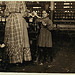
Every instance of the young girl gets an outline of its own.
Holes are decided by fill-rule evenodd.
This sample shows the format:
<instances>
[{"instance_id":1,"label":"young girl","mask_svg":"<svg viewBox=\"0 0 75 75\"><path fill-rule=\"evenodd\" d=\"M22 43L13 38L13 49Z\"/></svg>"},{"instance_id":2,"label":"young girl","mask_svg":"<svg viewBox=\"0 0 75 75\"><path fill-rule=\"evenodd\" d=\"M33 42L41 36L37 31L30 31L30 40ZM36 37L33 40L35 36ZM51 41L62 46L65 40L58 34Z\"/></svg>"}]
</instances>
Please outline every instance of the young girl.
<instances>
[{"instance_id":1,"label":"young girl","mask_svg":"<svg viewBox=\"0 0 75 75\"><path fill-rule=\"evenodd\" d=\"M40 32L38 42L39 50L38 48L39 54L39 60L38 58L40 65L43 65L44 62L47 62L47 55L49 57L48 62L52 61L52 49L51 51L52 45L52 38L51 31L53 27L52 25L52 21L48 18L48 14L45 10L43 11L42 12L42 19L40 20L41 24Z\"/></svg>"}]
</instances>

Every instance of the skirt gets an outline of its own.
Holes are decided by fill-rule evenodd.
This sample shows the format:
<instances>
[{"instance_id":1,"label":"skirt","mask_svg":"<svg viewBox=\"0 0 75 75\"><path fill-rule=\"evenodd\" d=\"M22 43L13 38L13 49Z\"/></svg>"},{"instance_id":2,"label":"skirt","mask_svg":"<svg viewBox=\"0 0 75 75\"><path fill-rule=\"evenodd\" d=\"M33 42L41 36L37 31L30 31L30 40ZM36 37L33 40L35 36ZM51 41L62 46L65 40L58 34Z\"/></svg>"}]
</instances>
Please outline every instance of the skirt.
<instances>
[{"instance_id":1,"label":"skirt","mask_svg":"<svg viewBox=\"0 0 75 75\"><path fill-rule=\"evenodd\" d=\"M5 28L5 35L4 42L6 46L6 55L7 55L9 59L9 63L21 63L24 61L22 60L27 61L31 61L31 55L29 41L28 35L27 26L28 25L24 18L22 17L20 13L11 13L7 19L6 25Z\"/></svg>"}]
</instances>

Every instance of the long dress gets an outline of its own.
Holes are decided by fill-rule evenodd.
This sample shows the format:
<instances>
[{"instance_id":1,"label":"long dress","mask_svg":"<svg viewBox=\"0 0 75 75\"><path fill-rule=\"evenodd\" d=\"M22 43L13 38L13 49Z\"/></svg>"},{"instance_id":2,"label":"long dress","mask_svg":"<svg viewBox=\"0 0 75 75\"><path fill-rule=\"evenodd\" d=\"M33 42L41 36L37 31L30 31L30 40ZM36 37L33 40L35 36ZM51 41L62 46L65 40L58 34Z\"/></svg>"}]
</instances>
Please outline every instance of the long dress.
<instances>
[{"instance_id":1,"label":"long dress","mask_svg":"<svg viewBox=\"0 0 75 75\"><path fill-rule=\"evenodd\" d=\"M27 23L23 17L27 10L26 5L24 1L6 1L5 4L6 2L6 7L5 14L8 15L7 21L6 22L5 31L5 35L4 42L6 46L6 55L8 56L9 62L10 63L23 63L23 61L31 61L31 55L29 41L27 28L28 24Z\"/></svg>"},{"instance_id":2,"label":"long dress","mask_svg":"<svg viewBox=\"0 0 75 75\"><path fill-rule=\"evenodd\" d=\"M45 28L41 23L40 35L39 33L38 46L41 47L52 47L52 36L51 31L53 27L52 25L52 21L47 17L45 18L41 18L43 19L41 20L45 22L47 26Z\"/></svg>"}]
</instances>

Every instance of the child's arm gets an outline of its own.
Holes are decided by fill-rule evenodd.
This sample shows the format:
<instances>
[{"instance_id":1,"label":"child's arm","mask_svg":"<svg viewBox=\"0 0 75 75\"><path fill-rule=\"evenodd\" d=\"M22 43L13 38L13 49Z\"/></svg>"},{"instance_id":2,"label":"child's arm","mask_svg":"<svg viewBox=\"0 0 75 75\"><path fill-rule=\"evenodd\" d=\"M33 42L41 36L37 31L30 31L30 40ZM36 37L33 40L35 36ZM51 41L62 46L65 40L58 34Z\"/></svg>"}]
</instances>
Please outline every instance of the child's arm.
<instances>
[{"instance_id":1,"label":"child's arm","mask_svg":"<svg viewBox=\"0 0 75 75\"><path fill-rule=\"evenodd\" d=\"M47 24L43 21L42 22L43 26L45 26L46 28Z\"/></svg>"},{"instance_id":2,"label":"child's arm","mask_svg":"<svg viewBox=\"0 0 75 75\"><path fill-rule=\"evenodd\" d=\"M48 18L47 25L47 29L51 31L53 28L53 24L51 20L49 19Z\"/></svg>"}]
</instances>

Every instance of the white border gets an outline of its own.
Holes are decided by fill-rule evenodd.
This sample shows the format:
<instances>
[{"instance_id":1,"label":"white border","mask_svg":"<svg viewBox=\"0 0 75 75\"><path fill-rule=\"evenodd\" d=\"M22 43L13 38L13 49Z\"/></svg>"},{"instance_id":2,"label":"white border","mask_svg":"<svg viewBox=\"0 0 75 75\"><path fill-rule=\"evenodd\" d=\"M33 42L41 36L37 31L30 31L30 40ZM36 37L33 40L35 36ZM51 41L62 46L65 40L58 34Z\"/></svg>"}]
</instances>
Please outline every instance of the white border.
<instances>
[{"instance_id":1,"label":"white border","mask_svg":"<svg viewBox=\"0 0 75 75\"><path fill-rule=\"evenodd\" d=\"M7 73L0 73L0 75L5 75L3 74L8 75L39 75L37 74L42 75L75 75L74 73L12 73L14 72L9 73L5 72Z\"/></svg>"},{"instance_id":2,"label":"white border","mask_svg":"<svg viewBox=\"0 0 75 75\"><path fill-rule=\"evenodd\" d=\"M75 1L75 0L0 0L1 1Z\"/></svg>"},{"instance_id":3,"label":"white border","mask_svg":"<svg viewBox=\"0 0 75 75\"><path fill-rule=\"evenodd\" d=\"M75 75L75 73L24 73L12 72L0 72L0 75L39 75L37 74L42 75ZM0 0L1 1L75 1L75 0Z\"/></svg>"}]
</instances>

